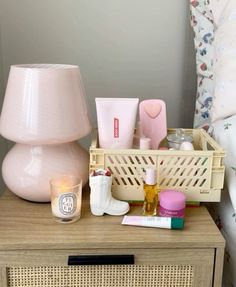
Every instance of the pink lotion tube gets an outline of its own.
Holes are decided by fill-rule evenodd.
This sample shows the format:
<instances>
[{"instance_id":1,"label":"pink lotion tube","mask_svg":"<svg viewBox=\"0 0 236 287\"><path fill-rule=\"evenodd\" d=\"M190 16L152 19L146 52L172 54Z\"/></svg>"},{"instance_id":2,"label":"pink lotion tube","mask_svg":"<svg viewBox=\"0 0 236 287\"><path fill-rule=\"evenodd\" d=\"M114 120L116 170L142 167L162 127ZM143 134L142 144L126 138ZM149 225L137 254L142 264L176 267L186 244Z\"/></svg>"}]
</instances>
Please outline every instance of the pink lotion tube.
<instances>
[{"instance_id":1,"label":"pink lotion tube","mask_svg":"<svg viewBox=\"0 0 236 287\"><path fill-rule=\"evenodd\" d=\"M132 148L135 125L138 106L139 100L138 98L95 98L96 105L99 140L99 145L101 148L116 149L128 149Z\"/></svg>"},{"instance_id":2,"label":"pink lotion tube","mask_svg":"<svg viewBox=\"0 0 236 287\"><path fill-rule=\"evenodd\" d=\"M122 223L124 225L129 225L147 227L163 228L167 229L183 229L184 225L184 219L182 218L167 217L147 216L124 216Z\"/></svg>"}]
</instances>

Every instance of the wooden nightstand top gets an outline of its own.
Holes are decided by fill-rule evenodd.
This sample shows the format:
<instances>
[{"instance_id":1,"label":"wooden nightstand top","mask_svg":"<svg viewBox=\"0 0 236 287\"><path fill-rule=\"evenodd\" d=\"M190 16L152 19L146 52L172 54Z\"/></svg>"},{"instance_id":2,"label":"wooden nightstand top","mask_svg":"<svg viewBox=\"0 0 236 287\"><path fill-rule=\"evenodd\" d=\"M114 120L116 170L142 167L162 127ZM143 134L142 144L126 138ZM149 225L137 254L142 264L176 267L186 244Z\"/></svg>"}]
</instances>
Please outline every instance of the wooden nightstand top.
<instances>
[{"instance_id":1,"label":"wooden nightstand top","mask_svg":"<svg viewBox=\"0 0 236 287\"><path fill-rule=\"evenodd\" d=\"M184 230L172 230L127 226L121 225L122 216L118 217L106 215L101 217L92 216L89 207L89 192L85 191L83 194L82 215L80 220L71 224L62 224L55 222L52 216L50 203L34 203L23 200L8 191L6 191L0 198L0 250L33 249L37 250L42 249L63 249L106 248L166 248L170 249L175 248L217 248L224 247L225 242L222 236L205 207L187 208L186 213L185 227ZM137 214L141 215L141 207L132 207L128 215Z\"/></svg>"}]
</instances>

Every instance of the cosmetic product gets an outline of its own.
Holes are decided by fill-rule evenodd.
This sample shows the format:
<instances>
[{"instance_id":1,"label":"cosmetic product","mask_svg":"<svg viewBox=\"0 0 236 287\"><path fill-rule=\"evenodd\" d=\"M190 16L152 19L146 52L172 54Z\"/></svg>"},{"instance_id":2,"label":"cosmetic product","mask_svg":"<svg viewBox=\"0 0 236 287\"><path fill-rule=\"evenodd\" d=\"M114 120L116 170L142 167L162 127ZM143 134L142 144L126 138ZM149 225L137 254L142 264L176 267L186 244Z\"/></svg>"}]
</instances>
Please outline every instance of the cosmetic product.
<instances>
[{"instance_id":1,"label":"cosmetic product","mask_svg":"<svg viewBox=\"0 0 236 287\"><path fill-rule=\"evenodd\" d=\"M184 219L182 218L167 217L147 216L149 217L143 216L129 216L125 215L122 221L123 226L124 225L129 225L147 227L152 227L170 229L183 229L184 227Z\"/></svg>"},{"instance_id":2,"label":"cosmetic product","mask_svg":"<svg viewBox=\"0 0 236 287\"><path fill-rule=\"evenodd\" d=\"M194 150L193 144L191 142L185 141L181 143L179 149L182 150L187 150L185 151L190 150L190 151Z\"/></svg>"},{"instance_id":3,"label":"cosmetic product","mask_svg":"<svg viewBox=\"0 0 236 287\"><path fill-rule=\"evenodd\" d=\"M165 217L176 217L183 218L184 216L186 201L186 197L184 193L179 191L171 190L164 190L160 192L159 197L159 215Z\"/></svg>"},{"instance_id":4,"label":"cosmetic product","mask_svg":"<svg viewBox=\"0 0 236 287\"><path fill-rule=\"evenodd\" d=\"M156 215L157 209L158 199L158 195L157 176L157 172L156 168L152 167L148 167L147 169L146 167L146 173L144 187L144 198L143 211L143 215Z\"/></svg>"},{"instance_id":5,"label":"cosmetic product","mask_svg":"<svg viewBox=\"0 0 236 287\"><path fill-rule=\"evenodd\" d=\"M140 139L140 143L139 148L142 150L149 150L151 146L151 139L149 138L143 137L141 138Z\"/></svg>"},{"instance_id":6,"label":"cosmetic product","mask_svg":"<svg viewBox=\"0 0 236 287\"><path fill-rule=\"evenodd\" d=\"M139 99L137 98L96 98L95 101L96 101L97 119L98 127L99 145L101 148L116 149L131 149L133 145L133 139L135 127L136 117Z\"/></svg>"},{"instance_id":7,"label":"cosmetic product","mask_svg":"<svg viewBox=\"0 0 236 287\"><path fill-rule=\"evenodd\" d=\"M167 136L168 144L170 148L174 148L175 150L179 150L181 145L183 142L187 142L192 143L193 139L191 135L186 134L185 130L180 128L181 129L176 129L176 132Z\"/></svg>"},{"instance_id":8,"label":"cosmetic product","mask_svg":"<svg viewBox=\"0 0 236 287\"><path fill-rule=\"evenodd\" d=\"M139 110L140 124L141 134L143 137L147 137L151 139L151 149L158 149L159 146L162 140L166 137L167 133L166 109L166 107L165 102L159 99L152 99L150 100L145 100L141 102L139 106Z\"/></svg>"}]
</instances>

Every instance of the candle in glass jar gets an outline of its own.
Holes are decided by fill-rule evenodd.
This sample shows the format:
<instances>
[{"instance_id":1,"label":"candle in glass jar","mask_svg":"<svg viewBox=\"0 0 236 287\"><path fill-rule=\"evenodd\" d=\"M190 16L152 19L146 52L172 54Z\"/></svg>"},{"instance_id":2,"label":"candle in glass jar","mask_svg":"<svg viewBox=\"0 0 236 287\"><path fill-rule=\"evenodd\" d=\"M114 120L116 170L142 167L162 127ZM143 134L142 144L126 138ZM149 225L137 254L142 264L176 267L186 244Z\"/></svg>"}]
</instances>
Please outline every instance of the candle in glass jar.
<instances>
[{"instance_id":1,"label":"candle in glass jar","mask_svg":"<svg viewBox=\"0 0 236 287\"><path fill-rule=\"evenodd\" d=\"M61 222L72 222L80 218L81 208L82 181L82 180L70 175L65 175L51 180L51 204L52 212L55 218Z\"/></svg>"}]
</instances>

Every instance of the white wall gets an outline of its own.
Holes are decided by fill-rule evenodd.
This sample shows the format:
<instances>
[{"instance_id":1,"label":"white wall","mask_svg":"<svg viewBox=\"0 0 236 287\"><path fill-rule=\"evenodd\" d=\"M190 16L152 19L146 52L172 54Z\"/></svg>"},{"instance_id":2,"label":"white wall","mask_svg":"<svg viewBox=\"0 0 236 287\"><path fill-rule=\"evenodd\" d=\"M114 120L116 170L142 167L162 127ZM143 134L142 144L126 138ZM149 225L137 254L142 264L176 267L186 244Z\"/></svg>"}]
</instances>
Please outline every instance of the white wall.
<instances>
[{"instance_id":1,"label":"white wall","mask_svg":"<svg viewBox=\"0 0 236 287\"><path fill-rule=\"evenodd\" d=\"M93 116L93 125L96 126L95 97L139 97L140 99L161 98L167 102L168 127L192 127L195 91L195 74L193 38L189 22L188 0L169 1L163 0L115 0L42 0L38 1L26 0L9 0L0 2L0 16L2 28L3 78L5 85L10 65L20 63L59 63L78 64L81 69L88 98L88 102Z\"/></svg>"},{"instance_id":2,"label":"white wall","mask_svg":"<svg viewBox=\"0 0 236 287\"><path fill-rule=\"evenodd\" d=\"M3 98L4 89L3 84L3 77L2 60L1 42L1 25L0 27L0 109L1 109ZM2 165L2 161L7 151L7 141L0 136L0 168ZM5 187L4 183L1 176L1 171L0 174L0 194L1 194Z\"/></svg>"}]
</instances>

